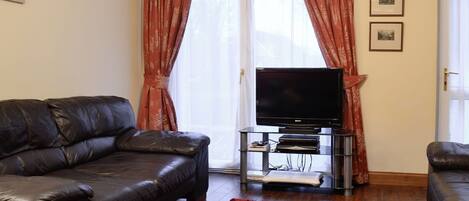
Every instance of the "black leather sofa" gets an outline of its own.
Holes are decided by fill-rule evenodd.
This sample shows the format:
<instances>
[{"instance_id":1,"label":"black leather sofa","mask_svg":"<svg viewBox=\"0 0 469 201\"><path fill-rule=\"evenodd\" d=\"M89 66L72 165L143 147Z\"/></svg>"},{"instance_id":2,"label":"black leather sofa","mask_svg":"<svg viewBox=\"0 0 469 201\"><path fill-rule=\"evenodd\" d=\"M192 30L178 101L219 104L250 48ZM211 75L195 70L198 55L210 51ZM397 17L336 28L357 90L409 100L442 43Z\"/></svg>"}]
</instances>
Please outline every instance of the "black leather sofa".
<instances>
[{"instance_id":1,"label":"black leather sofa","mask_svg":"<svg viewBox=\"0 0 469 201\"><path fill-rule=\"evenodd\" d=\"M427 201L469 201L469 145L459 144L461 143L443 142L433 142L427 146L427 155L429 163L428 186Z\"/></svg>"},{"instance_id":2,"label":"black leather sofa","mask_svg":"<svg viewBox=\"0 0 469 201\"><path fill-rule=\"evenodd\" d=\"M117 97L75 97L73 98L40 100L9 100L0 102L0 201L83 201L87 200L100 201L145 201L174 200L185 198L190 201L203 200L208 188L208 152L209 138L201 134L182 132L164 132L139 130L135 128L135 117L129 102L125 99Z\"/></svg>"}]
</instances>

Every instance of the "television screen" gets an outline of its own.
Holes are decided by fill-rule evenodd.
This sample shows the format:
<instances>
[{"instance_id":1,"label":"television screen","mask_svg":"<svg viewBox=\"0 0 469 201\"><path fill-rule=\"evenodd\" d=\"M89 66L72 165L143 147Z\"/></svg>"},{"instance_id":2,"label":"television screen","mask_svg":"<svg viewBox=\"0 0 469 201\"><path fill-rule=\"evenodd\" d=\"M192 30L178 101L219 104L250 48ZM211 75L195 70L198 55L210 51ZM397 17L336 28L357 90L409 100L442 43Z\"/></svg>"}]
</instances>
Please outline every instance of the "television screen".
<instances>
[{"instance_id":1,"label":"television screen","mask_svg":"<svg viewBox=\"0 0 469 201\"><path fill-rule=\"evenodd\" d=\"M338 128L342 126L343 73L341 69L311 68L258 68L256 72L256 120L259 125L268 125L294 127L329 127Z\"/></svg>"}]
</instances>

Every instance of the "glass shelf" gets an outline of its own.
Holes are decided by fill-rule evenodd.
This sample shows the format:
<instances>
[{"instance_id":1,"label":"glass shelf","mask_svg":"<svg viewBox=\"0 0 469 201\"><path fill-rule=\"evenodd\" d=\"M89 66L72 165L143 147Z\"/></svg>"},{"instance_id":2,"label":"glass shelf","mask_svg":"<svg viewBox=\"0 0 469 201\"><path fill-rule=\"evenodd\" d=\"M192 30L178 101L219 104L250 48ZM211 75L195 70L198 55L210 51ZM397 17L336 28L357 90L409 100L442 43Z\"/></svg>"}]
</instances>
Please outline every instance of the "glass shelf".
<instances>
[{"instance_id":1,"label":"glass shelf","mask_svg":"<svg viewBox=\"0 0 469 201\"><path fill-rule=\"evenodd\" d=\"M335 189L333 179L334 178L330 175L323 175L322 182L319 186L312 185L308 184L304 184L292 182L266 182L259 178L255 179L248 179L249 182L265 184L269 185L273 185L280 186L285 185L289 187L296 186L311 187L316 188L331 189Z\"/></svg>"},{"instance_id":2,"label":"glass shelf","mask_svg":"<svg viewBox=\"0 0 469 201\"><path fill-rule=\"evenodd\" d=\"M348 155L344 154L342 149L336 149L334 153L335 154L332 154L332 150L330 146L320 146L320 150L318 151L310 152L298 151L294 150L290 151L276 151L275 146L271 146L270 150L269 151L253 150L252 150L248 148L247 152L256 153L264 153L269 152L267 153L286 154L302 154L321 155L325 155L344 156L352 156L353 154Z\"/></svg>"},{"instance_id":3,"label":"glass shelf","mask_svg":"<svg viewBox=\"0 0 469 201\"><path fill-rule=\"evenodd\" d=\"M309 133L301 132L297 133L293 132L281 132L279 127L271 126L256 126L254 127L249 127L239 130L240 133L265 134L263 133L274 134L283 134L304 135L308 135L329 136L341 136L345 137L354 135L347 131L346 130L340 129L322 128L320 132L318 133L312 133L314 132Z\"/></svg>"},{"instance_id":4,"label":"glass shelf","mask_svg":"<svg viewBox=\"0 0 469 201\"><path fill-rule=\"evenodd\" d=\"M250 182L264 184L276 186L280 186L293 187L291 186L300 187L309 187L325 189L345 190L347 188L344 188L343 180L339 179L334 180L333 174L329 173L324 173L321 185L317 186L306 184L283 182L284 183L274 182L267 182L263 181L262 177L252 177L249 173L247 181ZM249 171L252 172L262 172L263 175L267 175L269 171L265 172L261 171ZM353 185L352 187L348 189L354 189Z\"/></svg>"}]
</instances>

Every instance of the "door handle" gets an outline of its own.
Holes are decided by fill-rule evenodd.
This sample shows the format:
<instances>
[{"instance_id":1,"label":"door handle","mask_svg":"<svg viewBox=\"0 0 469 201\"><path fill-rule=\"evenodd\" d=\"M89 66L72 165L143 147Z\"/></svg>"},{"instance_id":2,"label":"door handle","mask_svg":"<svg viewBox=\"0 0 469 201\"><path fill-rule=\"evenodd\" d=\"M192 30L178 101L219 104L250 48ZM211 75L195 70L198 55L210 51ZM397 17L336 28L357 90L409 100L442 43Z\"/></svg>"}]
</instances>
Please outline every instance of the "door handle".
<instances>
[{"instance_id":1,"label":"door handle","mask_svg":"<svg viewBox=\"0 0 469 201\"><path fill-rule=\"evenodd\" d=\"M448 87L448 79L449 75L457 75L460 73L454 72L452 72L447 69L449 68L444 68L444 91L447 91Z\"/></svg>"},{"instance_id":2,"label":"door handle","mask_svg":"<svg viewBox=\"0 0 469 201\"><path fill-rule=\"evenodd\" d=\"M246 69L242 68L240 70L240 75L239 84L242 84L242 80L245 74L245 70Z\"/></svg>"}]
</instances>

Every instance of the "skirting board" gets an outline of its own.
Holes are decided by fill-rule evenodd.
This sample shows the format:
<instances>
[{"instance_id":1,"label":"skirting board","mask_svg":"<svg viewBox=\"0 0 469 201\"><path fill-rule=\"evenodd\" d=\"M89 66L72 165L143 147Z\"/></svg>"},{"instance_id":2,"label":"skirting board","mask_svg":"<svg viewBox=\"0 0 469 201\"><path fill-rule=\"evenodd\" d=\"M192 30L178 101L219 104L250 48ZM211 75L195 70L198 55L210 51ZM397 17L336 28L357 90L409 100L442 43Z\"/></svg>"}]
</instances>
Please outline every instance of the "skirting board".
<instances>
[{"instance_id":1,"label":"skirting board","mask_svg":"<svg viewBox=\"0 0 469 201\"><path fill-rule=\"evenodd\" d=\"M426 174L403 173L382 172L369 172L369 184L376 185L388 185L405 186L426 187L427 185L428 175Z\"/></svg>"}]
</instances>

